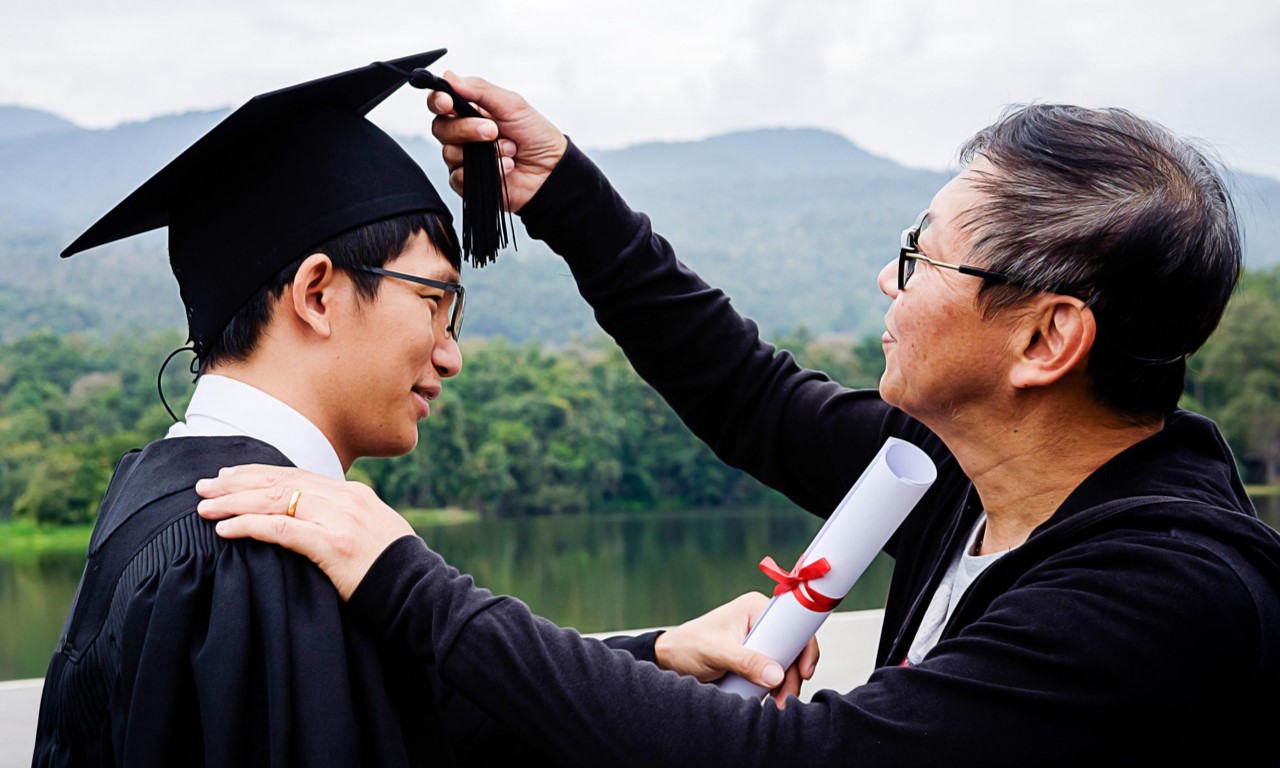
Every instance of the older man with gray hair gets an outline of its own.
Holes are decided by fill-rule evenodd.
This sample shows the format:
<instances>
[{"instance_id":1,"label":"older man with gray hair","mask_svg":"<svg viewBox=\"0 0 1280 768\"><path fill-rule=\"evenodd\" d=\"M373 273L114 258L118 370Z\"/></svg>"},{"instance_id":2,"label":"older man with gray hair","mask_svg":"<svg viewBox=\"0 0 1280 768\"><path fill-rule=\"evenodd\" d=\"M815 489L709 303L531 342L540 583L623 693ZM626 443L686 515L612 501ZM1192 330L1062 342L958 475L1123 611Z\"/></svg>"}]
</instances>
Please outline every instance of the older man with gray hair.
<instances>
[{"instance_id":1,"label":"older man with gray hair","mask_svg":"<svg viewBox=\"0 0 1280 768\"><path fill-rule=\"evenodd\" d=\"M1280 537L1257 520L1223 438L1209 419L1177 409L1187 359L1216 327L1242 267L1240 237L1222 176L1200 151L1168 130L1124 111L1041 105L1013 110L975 136L962 151L963 170L937 193L878 277L891 302L882 339L887 366L878 390L850 391L760 340L755 326L685 266L577 148L518 96L477 79L457 79L455 88L493 118L455 118L449 96L431 99L455 189L461 180L461 142L501 136L511 208L567 262L598 319L642 374L724 461L748 471L818 516L829 514L887 437L907 439L930 453L940 477L886 548L896 561L875 674L851 692L819 692L810 703L760 707L556 630L517 603L477 590L369 496L298 475L241 470L203 485L207 515L283 512L261 501L295 485L318 499L295 520L249 515L221 523L221 534L277 541L311 555L351 599L353 613L437 667L445 680L527 739L573 763L617 765L1276 765L1280 746L1269 729L1280 717ZM690 649L726 642L704 617L655 639L658 664Z\"/></svg>"}]
</instances>

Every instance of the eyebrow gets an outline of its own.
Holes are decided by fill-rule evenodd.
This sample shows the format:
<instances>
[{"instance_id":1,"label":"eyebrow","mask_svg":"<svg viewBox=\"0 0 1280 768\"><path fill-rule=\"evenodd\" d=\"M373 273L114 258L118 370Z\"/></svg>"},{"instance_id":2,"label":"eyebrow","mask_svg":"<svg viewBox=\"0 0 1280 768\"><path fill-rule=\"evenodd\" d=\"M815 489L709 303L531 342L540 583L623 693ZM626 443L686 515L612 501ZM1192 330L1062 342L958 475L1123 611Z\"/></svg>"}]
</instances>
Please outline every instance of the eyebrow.
<instances>
[{"instance_id":1,"label":"eyebrow","mask_svg":"<svg viewBox=\"0 0 1280 768\"><path fill-rule=\"evenodd\" d=\"M450 266L448 267L437 267L427 271L422 277L448 283L461 284L461 277L459 272Z\"/></svg>"}]
</instances>

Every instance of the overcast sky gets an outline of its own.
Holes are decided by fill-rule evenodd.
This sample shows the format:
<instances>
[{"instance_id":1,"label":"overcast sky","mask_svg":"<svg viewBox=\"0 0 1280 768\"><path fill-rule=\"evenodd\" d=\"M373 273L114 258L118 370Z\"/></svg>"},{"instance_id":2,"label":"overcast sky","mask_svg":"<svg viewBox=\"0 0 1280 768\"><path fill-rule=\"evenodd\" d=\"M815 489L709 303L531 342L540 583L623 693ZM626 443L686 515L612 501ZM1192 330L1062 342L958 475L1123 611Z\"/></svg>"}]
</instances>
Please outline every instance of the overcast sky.
<instances>
[{"instance_id":1,"label":"overcast sky","mask_svg":"<svg viewBox=\"0 0 1280 768\"><path fill-rule=\"evenodd\" d=\"M61 0L53 2L4 1L0 14L0 102L45 109L92 128L177 112L238 105L254 94L394 56L440 47L452 49L442 64L517 89L585 147L613 147L646 140L699 138L735 129L774 126L811 126L835 130L871 151L919 167L945 168L962 141L1012 102L1051 101L1124 106L1214 144L1229 164L1280 178L1280 3L1275 0L1074 0L1070 2L1023 0L803 0L799 2L668 0L623 3L604 0L471 0L451 4L430 0L204 0L197 5L176 0ZM376 112L374 120L396 133L428 132L420 93L405 90Z\"/></svg>"}]
</instances>

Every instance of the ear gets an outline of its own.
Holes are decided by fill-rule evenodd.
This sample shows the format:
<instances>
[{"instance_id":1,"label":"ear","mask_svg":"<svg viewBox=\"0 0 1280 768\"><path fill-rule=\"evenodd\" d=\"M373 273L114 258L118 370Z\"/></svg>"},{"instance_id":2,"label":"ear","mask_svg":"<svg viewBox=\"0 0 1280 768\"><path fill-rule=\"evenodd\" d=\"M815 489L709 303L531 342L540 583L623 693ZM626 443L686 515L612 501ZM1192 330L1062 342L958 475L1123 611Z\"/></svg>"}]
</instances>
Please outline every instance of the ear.
<instances>
[{"instance_id":1,"label":"ear","mask_svg":"<svg viewBox=\"0 0 1280 768\"><path fill-rule=\"evenodd\" d=\"M307 326L321 338L328 338L332 331L332 302L336 293L334 283L337 271L329 257L322 253L314 253L307 257L298 268L294 280L286 290L288 304L298 321Z\"/></svg>"},{"instance_id":2,"label":"ear","mask_svg":"<svg viewBox=\"0 0 1280 768\"><path fill-rule=\"evenodd\" d=\"M1077 371L1083 373L1096 336L1096 321L1091 309L1078 298L1060 295L1045 295L1031 309L1020 324L1018 357L1010 371L1010 383L1017 388L1043 387L1057 383Z\"/></svg>"}]
</instances>

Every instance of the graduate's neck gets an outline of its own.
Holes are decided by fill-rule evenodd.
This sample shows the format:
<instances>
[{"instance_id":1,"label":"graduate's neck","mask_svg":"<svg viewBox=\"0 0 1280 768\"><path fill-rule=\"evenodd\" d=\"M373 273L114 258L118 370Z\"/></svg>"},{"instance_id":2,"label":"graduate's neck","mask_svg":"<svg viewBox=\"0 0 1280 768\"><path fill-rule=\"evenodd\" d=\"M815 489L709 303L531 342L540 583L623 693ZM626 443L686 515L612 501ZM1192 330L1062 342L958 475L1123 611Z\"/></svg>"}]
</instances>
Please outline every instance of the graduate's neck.
<instances>
[{"instance_id":1,"label":"graduate's neck","mask_svg":"<svg viewBox=\"0 0 1280 768\"><path fill-rule=\"evenodd\" d=\"M338 456L345 474L357 457L353 456L334 440L332 424L335 420L326 406L328 400L322 390L325 374L309 364L304 355L290 354L282 349L256 349L246 360L222 363L210 367L206 373L228 377L249 385L279 400L299 413L319 429ZM272 348L286 345L273 344Z\"/></svg>"}]
</instances>

